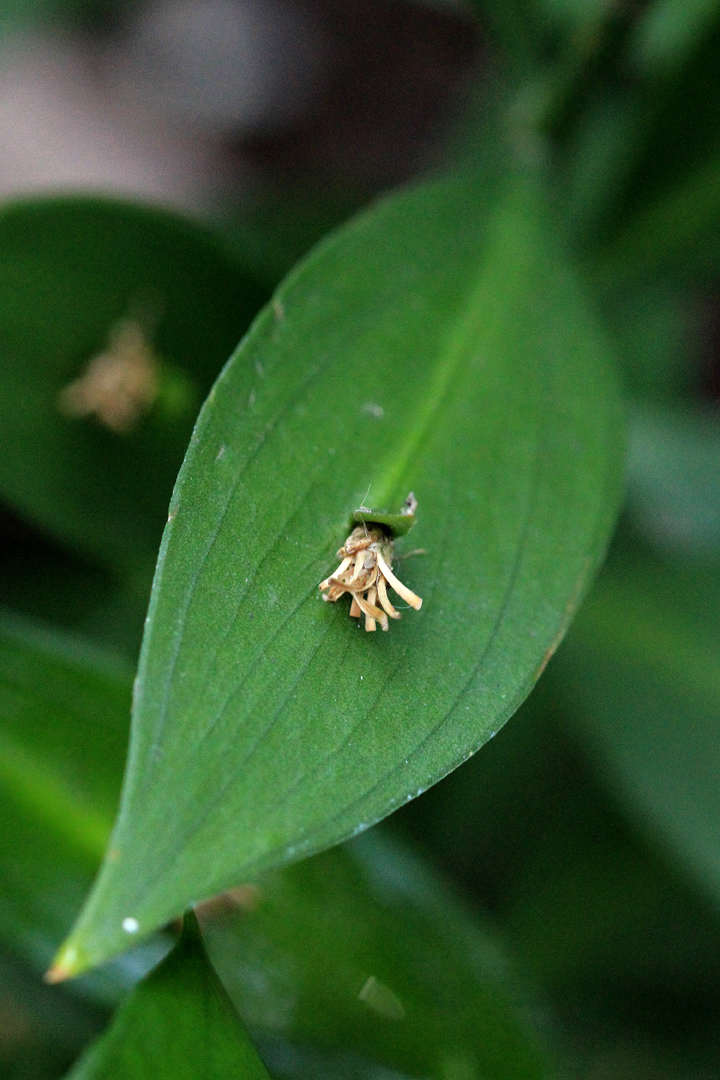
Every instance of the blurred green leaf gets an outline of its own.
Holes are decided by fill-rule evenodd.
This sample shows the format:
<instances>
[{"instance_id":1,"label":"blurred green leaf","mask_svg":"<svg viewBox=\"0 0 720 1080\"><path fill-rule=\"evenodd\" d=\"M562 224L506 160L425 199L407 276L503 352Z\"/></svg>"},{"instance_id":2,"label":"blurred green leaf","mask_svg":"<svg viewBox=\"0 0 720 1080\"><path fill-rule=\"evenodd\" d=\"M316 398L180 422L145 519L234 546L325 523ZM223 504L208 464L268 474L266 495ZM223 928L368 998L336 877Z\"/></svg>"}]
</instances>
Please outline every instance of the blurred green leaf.
<instances>
[{"instance_id":1,"label":"blurred green leaf","mask_svg":"<svg viewBox=\"0 0 720 1080\"><path fill-rule=\"evenodd\" d=\"M99 608L103 607L118 586L116 576L108 569L53 541L45 534L14 514L4 503L0 503L0 608L8 608L66 629L76 628L86 619L92 619Z\"/></svg>"},{"instance_id":2,"label":"blurred green leaf","mask_svg":"<svg viewBox=\"0 0 720 1080\"><path fill-rule=\"evenodd\" d=\"M614 5L613 0L535 0L533 6L547 18L567 32L577 32L589 26L597 26L611 13Z\"/></svg>"},{"instance_id":3,"label":"blurred green leaf","mask_svg":"<svg viewBox=\"0 0 720 1080\"><path fill-rule=\"evenodd\" d=\"M8 827L0 828L0 843L4 897L0 909L3 931L22 940L33 933L33 925L49 921L47 909L39 919L36 904L53 905L71 885L63 867L58 881L54 873L63 860L50 857L53 843L71 851L81 873L80 891L106 846L119 793L120 769L127 737L132 676L125 668L90 647L4 613L0 617L0 772L2 776L2 812Z\"/></svg>"},{"instance_id":4,"label":"blurred green leaf","mask_svg":"<svg viewBox=\"0 0 720 1080\"><path fill-rule=\"evenodd\" d=\"M631 58L645 75L666 75L681 64L703 36L720 17L720 3L716 0L654 0L642 13L636 23L629 44Z\"/></svg>"},{"instance_id":5,"label":"blurred green leaf","mask_svg":"<svg viewBox=\"0 0 720 1080\"><path fill-rule=\"evenodd\" d=\"M5 0L0 13L0 35L9 35L14 33L36 29L38 24L57 14L62 14L66 5L65 0ZM0 36L0 47L3 44Z\"/></svg>"},{"instance_id":6,"label":"blurred green leaf","mask_svg":"<svg viewBox=\"0 0 720 1080\"><path fill-rule=\"evenodd\" d=\"M67 545L58 542L0 502L0 606L53 625L56 629L85 637L120 654L135 668L137 664L152 581L152 567L141 565L121 573L93 558L82 555Z\"/></svg>"},{"instance_id":7,"label":"blurred green leaf","mask_svg":"<svg viewBox=\"0 0 720 1080\"><path fill-rule=\"evenodd\" d=\"M349 851L337 850L262 882L262 903L250 919L229 901L209 904L206 911L211 955L254 1035L272 1040L272 1054L284 1061L290 1051L284 1041L342 1055L351 1045L374 1061L434 1061L432 1076L438 1063L472 1058L496 1062L496 1074L541 1076L540 1059L525 1042L511 1004L516 993L492 942L417 863L399 847L374 839ZM100 858L121 775L129 698L128 673L110 657L84 644L5 615L0 623L0 767L2 779L0 866L0 935L43 971ZM112 1001L137 980L162 946L156 942L150 949L140 950L70 987L98 1002ZM371 994L369 1004L356 996L371 974L402 992L403 1023L391 1023Z\"/></svg>"},{"instance_id":8,"label":"blurred green leaf","mask_svg":"<svg viewBox=\"0 0 720 1080\"><path fill-rule=\"evenodd\" d=\"M565 686L571 717L622 794L673 851L676 857L716 898L720 893L720 788L717 779L720 768L720 578L718 571L646 560L622 562L615 572L605 572L589 597L573 632L554 667Z\"/></svg>"},{"instance_id":9,"label":"blurred green leaf","mask_svg":"<svg viewBox=\"0 0 720 1080\"><path fill-rule=\"evenodd\" d=\"M145 935L192 901L212 895L259 871L330 845L371 824L443 776L486 741L522 701L556 646L602 553L617 505L621 449L619 406L603 340L571 275L549 243L549 226L530 183L514 183L498 198L480 185L459 179L418 188L384 203L322 245L291 278L254 328L208 398L176 488L157 572L140 670L128 778L110 859L59 964L76 972L128 947L122 921L131 916ZM411 487L421 502L412 540L430 554L403 567L402 575L427 602L386 633L367 634L348 614L348 598L333 606L322 605L316 584L333 569L350 513L370 494L375 507L398 508Z\"/></svg>"},{"instance_id":10,"label":"blurred green leaf","mask_svg":"<svg viewBox=\"0 0 720 1080\"><path fill-rule=\"evenodd\" d=\"M209 1078L232 1077L238 1080L269 1080L268 1074L260 1060L207 957L194 915L186 915L182 937L171 953L134 991L122 1007L109 1030L68 1075L68 1080L144 1080L191 1080Z\"/></svg>"},{"instance_id":11,"label":"blurred green leaf","mask_svg":"<svg viewBox=\"0 0 720 1080\"><path fill-rule=\"evenodd\" d=\"M627 392L637 399L666 404L687 393L697 385L698 358L703 327L696 292L665 281L629 284L620 280L598 282L598 298L608 331L612 333L622 367L622 373Z\"/></svg>"},{"instance_id":12,"label":"blurred green leaf","mask_svg":"<svg viewBox=\"0 0 720 1080\"><path fill-rule=\"evenodd\" d=\"M707 407L657 407L635 404L631 417L628 462L628 512L636 528L662 554L720 560L720 413Z\"/></svg>"},{"instance_id":13,"label":"blurred green leaf","mask_svg":"<svg viewBox=\"0 0 720 1080\"><path fill-rule=\"evenodd\" d=\"M282 1039L301 1047L338 1055L347 1050L408 1076L438 1080L482 1076L511 1080L550 1076L550 1071L530 1034L529 1011L494 939L421 864L399 845L377 831L261 880L258 887L246 887L212 901L199 911L209 953L224 983L257 1042L268 1049L267 1060L273 1065L273 1040ZM282 1061L281 1045L274 1053Z\"/></svg>"},{"instance_id":14,"label":"blurred green leaf","mask_svg":"<svg viewBox=\"0 0 720 1080\"><path fill-rule=\"evenodd\" d=\"M570 230L583 254L589 238L593 239L606 228L606 221L622 193L628 175L635 163L643 129L647 122L647 105L637 87L632 93L611 83L594 93L581 109L573 98L577 114L569 131L565 131L560 150L564 173L552 187L559 211L568 223Z\"/></svg>"},{"instance_id":15,"label":"blurred green leaf","mask_svg":"<svg viewBox=\"0 0 720 1080\"><path fill-rule=\"evenodd\" d=\"M564 712L567 688L555 678L555 661L528 701L482 752L390 820L430 850L430 855L491 913L519 963L537 980L553 1016L560 1020L553 1033L566 1055L569 1075L632 1080L642 1077L710 1076L720 1049L716 1019L720 980L720 921L718 913L645 833L637 829L608 791L606 777L596 775ZM645 1057L664 1062L665 1071L652 1072Z\"/></svg>"},{"instance_id":16,"label":"blurred green leaf","mask_svg":"<svg viewBox=\"0 0 720 1080\"><path fill-rule=\"evenodd\" d=\"M717 75L717 57L720 46L720 20L714 20L710 31L702 36L684 64L666 80L647 80L641 90L643 125L634 133L632 152L633 167L623 182L623 192L615 209L602 224L602 241L608 245L602 261L609 275L626 281L649 274L668 274L679 281L691 279L697 268L690 260L695 257L690 239L706 263L711 258L717 266L717 163L720 150L720 98Z\"/></svg>"},{"instance_id":17,"label":"blurred green leaf","mask_svg":"<svg viewBox=\"0 0 720 1080\"><path fill-rule=\"evenodd\" d=\"M4 950L0 950L0 1074L4 1080L55 1080L65 1074L84 1047L102 1031L106 1018L104 1011L77 998L59 987L50 988L41 981L40 976Z\"/></svg>"},{"instance_id":18,"label":"blurred green leaf","mask_svg":"<svg viewBox=\"0 0 720 1080\"><path fill-rule=\"evenodd\" d=\"M33 622L0 611L0 937L43 972L86 893L106 844L118 799L128 730L132 675L121 662L81 640L62 636ZM115 998L119 987L131 985L158 955L159 944L152 944L149 950L108 971L98 973L88 991L97 996Z\"/></svg>"},{"instance_id":19,"label":"blurred green leaf","mask_svg":"<svg viewBox=\"0 0 720 1080\"><path fill-rule=\"evenodd\" d=\"M601 254L600 274L616 282L668 275L684 280L717 272L720 267L720 153L712 153L698 169L663 192L642 202L635 213Z\"/></svg>"},{"instance_id":20,"label":"blurred green leaf","mask_svg":"<svg viewBox=\"0 0 720 1080\"><path fill-rule=\"evenodd\" d=\"M3 357L0 384L0 440L5 449L0 462L0 493L23 514L81 552L108 560L134 574L155 558L173 484L200 402L265 296L217 235L207 228L162 210L96 198L56 198L8 205L0 213L0 349ZM144 385L153 399L141 402L135 424L112 431L109 418L67 416L69 387L87 376L92 359L110 348L114 357L137 357L139 348L149 349L151 374ZM125 399L113 382L106 394L118 409Z\"/></svg>"},{"instance_id":21,"label":"blurred green leaf","mask_svg":"<svg viewBox=\"0 0 720 1080\"><path fill-rule=\"evenodd\" d=\"M482 27L495 42L502 63L516 79L524 76L536 69L542 57L543 46L547 41L542 18L533 0L470 0L478 13Z\"/></svg>"}]
</instances>

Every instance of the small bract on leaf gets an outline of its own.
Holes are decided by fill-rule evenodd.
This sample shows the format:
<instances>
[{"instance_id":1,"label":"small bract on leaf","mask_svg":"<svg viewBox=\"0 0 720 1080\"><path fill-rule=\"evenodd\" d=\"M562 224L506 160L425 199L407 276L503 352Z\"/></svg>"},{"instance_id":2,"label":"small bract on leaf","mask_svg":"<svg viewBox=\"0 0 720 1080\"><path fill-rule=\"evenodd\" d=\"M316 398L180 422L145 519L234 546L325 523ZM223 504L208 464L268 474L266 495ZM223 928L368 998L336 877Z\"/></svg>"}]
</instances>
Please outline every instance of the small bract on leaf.
<instances>
[{"instance_id":1,"label":"small bract on leaf","mask_svg":"<svg viewBox=\"0 0 720 1080\"><path fill-rule=\"evenodd\" d=\"M359 507L353 514L350 523L351 530L356 524L379 525L386 529L392 537L396 539L406 535L415 524L416 520L417 500L413 492L410 492L404 502L399 514L392 514L380 511L373 511L364 506Z\"/></svg>"},{"instance_id":2,"label":"small bract on leaf","mask_svg":"<svg viewBox=\"0 0 720 1080\"><path fill-rule=\"evenodd\" d=\"M387 597L388 585L416 611L422 606L422 599L401 583L392 571L394 548L394 536L402 530L393 528L390 522L407 523L405 532L414 524L417 501L411 492L407 498L400 515L377 514L362 507L354 513L353 518L362 520L362 524L354 527L337 554L341 562L334 572L319 585L324 601L335 602L347 592L352 598L349 614L352 618L365 614L365 631L375 631L378 620L384 632L389 629L388 617L399 620L401 616Z\"/></svg>"}]
</instances>

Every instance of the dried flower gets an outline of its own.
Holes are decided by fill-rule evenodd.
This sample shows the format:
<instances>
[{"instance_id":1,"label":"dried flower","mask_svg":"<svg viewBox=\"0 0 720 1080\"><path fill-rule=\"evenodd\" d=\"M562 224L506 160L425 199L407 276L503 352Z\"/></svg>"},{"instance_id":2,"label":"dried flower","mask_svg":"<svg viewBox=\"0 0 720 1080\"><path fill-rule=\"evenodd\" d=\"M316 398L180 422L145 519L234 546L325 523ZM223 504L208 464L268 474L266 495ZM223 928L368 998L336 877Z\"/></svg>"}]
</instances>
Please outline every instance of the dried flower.
<instances>
[{"instance_id":1,"label":"dried flower","mask_svg":"<svg viewBox=\"0 0 720 1080\"><path fill-rule=\"evenodd\" d=\"M125 434L133 428L142 414L152 406L159 391L158 363L139 323L131 319L124 319L111 328L107 349L91 359L84 374L64 388L58 397L58 407L65 415L76 418L94 415L103 426L116 433Z\"/></svg>"},{"instance_id":2,"label":"dried flower","mask_svg":"<svg viewBox=\"0 0 720 1080\"><path fill-rule=\"evenodd\" d=\"M349 613L351 617L359 617L364 614L366 631L375 631L377 621L385 632L389 629L388 617L398 620L401 616L388 599L387 590L388 585L414 609L419 610L423 600L402 584L392 572L393 550L393 539L386 529L371 523L363 523L354 528L337 554L341 561L335 572L319 584L319 589L324 592L323 600L335 603L344 593L350 593L352 600Z\"/></svg>"}]
</instances>

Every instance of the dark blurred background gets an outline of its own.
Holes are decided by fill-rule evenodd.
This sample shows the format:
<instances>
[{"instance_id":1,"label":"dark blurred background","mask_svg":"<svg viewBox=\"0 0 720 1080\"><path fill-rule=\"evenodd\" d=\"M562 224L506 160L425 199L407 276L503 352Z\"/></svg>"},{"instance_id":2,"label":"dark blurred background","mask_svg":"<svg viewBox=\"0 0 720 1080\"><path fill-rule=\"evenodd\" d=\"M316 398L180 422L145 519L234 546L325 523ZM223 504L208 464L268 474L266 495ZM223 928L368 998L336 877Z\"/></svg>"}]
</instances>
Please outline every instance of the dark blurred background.
<instances>
[{"instance_id":1,"label":"dark blurred background","mask_svg":"<svg viewBox=\"0 0 720 1080\"><path fill-rule=\"evenodd\" d=\"M280 259L282 231L287 232L287 257L378 191L405 180L442 157L443 144L483 70L483 34L472 12L462 4L385 2L381 0L132 0L80 2L31 7L20 4L14 18L7 14L0 82L0 194L6 195L62 188L98 190L150 198L188 209L215 213L241 209L246 223L272 215Z\"/></svg>"}]
</instances>

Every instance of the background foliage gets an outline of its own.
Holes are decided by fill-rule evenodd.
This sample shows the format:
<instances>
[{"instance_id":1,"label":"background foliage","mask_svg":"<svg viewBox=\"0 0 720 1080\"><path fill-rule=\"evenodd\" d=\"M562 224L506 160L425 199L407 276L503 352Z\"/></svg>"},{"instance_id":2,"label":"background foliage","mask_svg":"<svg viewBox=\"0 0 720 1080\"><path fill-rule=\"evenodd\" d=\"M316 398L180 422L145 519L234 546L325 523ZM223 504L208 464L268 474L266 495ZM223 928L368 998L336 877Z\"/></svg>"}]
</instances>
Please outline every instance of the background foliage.
<instances>
[{"instance_id":1,"label":"background foliage","mask_svg":"<svg viewBox=\"0 0 720 1080\"><path fill-rule=\"evenodd\" d=\"M434 650L455 627L472 655L484 627L480 604L507 567L534 419L544 416L565 456L538 499L564 527L568 554L537 541L508 643L529 626L540 634L524 652L505 643L498 672L513 700L488 710L482 733L435 743L427 780L438 779L497 729L530 685L564 618L574 558L592 572L612 510L613 456L567 449L563 390L583 424L617 432L607 357L620 366L629 431L625 504L606 564L555 658L518 714L474 757L364 837L282 869L291 844L280 817L262 840L272 872L247 880L223 818L188 860L192 870L143 922L144 943L70 983L47 987L40 977L71 928L108 844L124 769L132 688L155 561L173 485L201 403L252 319L297 256L368 199L368 182L316 175L198 224L173 213L108 199L52 198L10 203L0 214L0 431L0 543L0 1066L8 1077L104 1076L197 1075L456 1080L553 1077L706 1080L719 1074L720 927L718 862L720 466L717 281L720 264L720 127L717 64L720 6L707 0L632 4L568 0L481 1L461 17L483 45L472 88L433 162L433 171L475 176L471 197L436 205L432 185L373 209L308 257L257 323L205 407L173 506L192 488L187 547L165 538L166 583L158 582L145 664L178 646L170 613L185 604L181 583L217 505L203 478L204 453L228 471L250 449L258 471L218 559L191 636L186 671L202 671L191 700L211 704L202 650L209 638L221 695L233 694L239 652L222 605L232 602L231 541L240 534L259 590L272 583L275 563L293 566L281 598L286 606L314 603L348 515L371 482L383 502L401 501L407 476L386 466L439 399L448 432L468 421L485 433L483 517L466 496L474 461L423 467L429 508L453 506L467 595L434 559L442 539L417 535L431 556L401 563L403 581L452 593ZM137 319L154 352L159 388L146 418L125 437L58 411L58 397L127 317ZM185 730L166 744L149 725L141 686L132 753L138 790L169 747L165 779L146 788L140 829L151 837L180 804L180 750L200 806L231 757L216 756L202 775ZM126 17L124 4L46 3L7 9L7 21L47 20L91 34ZM372 641L384 658L417 654L443 694L421 619L433 618L431 603ZM306 625L263 653L290 709L311 631ZM294 555L275 523L288 486L322 526ZM307 851L373 820L426 784L412 777L344 829L326 831ZM343 650L318 677L323 690L358 646L343 610L329 624ZM499 365L487 412L466 361L481 349ZM123 947L91 912L86 937L101 960ZM452 353L458 398L442 397L430 361ZM318 498L334 469L316 465L320 446L343 460L341 489ZM497 320L488 333L455 298L479 295ZM251 649L280 631L258 608L245 638ZM119 915L141 915L122 906L144 881L141 859L123 896L108 871ZM303 387L327 356L337 372L314 399ZM539 406L532 371L558 379L555 404ZM236 885L200 906L178 940L180 908ZM359 447L375 441L380 464L353 470ZM489 548L493 512L508 525L507 545ZM404 695L397 693L383 728L389 748ZM335 749L332 724L310 747L307 754ZM274 757L269 752L257 788L268 792ZM434 460L448 435L435 433Z\"/></svg>"}]
</instances>

